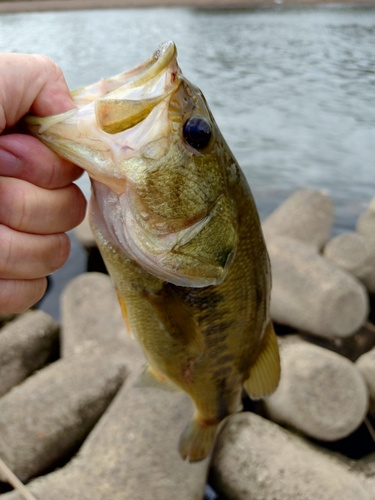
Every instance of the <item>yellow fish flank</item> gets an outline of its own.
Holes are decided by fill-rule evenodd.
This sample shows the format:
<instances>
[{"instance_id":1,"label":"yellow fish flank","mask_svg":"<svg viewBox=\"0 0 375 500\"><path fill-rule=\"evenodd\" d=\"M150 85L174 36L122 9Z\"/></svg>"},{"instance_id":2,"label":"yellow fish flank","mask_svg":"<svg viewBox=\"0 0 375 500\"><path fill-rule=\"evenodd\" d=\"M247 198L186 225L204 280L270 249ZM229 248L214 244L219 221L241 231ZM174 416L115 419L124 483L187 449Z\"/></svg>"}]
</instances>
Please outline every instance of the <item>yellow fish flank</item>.
<instances>
[{"instance_id":1,"label":"yellow fish flank","mask_svg":"<svg viewBox=\"0 0 375 500\"><path fill-rule=\"evenodd\" d=\"M144 349L148 364L137 382L138 386L159 386L171 390L184 390L195 404L195 415L180 437L179 450L182 457L194 461L204 459L212 448L220 421L240 409L242 387L253 398L260 398L273 393L279 381L280 367L277 343L269 313L269 301L271 282L269 261L255 205L247 182L218 128L201 92L185 79L177 63L176 45L170 42L160 46L151 58L139 66L120 75L72 92L77 108L64 114L43 118L30 116L25 119L30 132L59 154L84 168L91 178L90 224L113 281L127 326Z\"/></svg>"}]
</instances>

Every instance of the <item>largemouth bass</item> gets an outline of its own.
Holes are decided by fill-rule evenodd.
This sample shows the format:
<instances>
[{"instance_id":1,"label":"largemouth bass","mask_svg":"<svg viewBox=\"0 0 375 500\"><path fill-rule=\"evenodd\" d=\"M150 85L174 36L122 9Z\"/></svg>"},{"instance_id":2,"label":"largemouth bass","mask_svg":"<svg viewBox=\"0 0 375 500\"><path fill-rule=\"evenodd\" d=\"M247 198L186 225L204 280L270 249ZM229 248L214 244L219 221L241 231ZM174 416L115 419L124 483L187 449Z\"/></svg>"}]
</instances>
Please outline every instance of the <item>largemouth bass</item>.
<instances>
[{"instance_id":1,"label":"largemouth bass","mask_svg":"<svg viewBox=\"0 0 375 500\"><path fill-rule=\"evenodd\" d=\"M30 131L61 156L79 165L88 172L92 183L92 194L89 211L91 227L117 292L125 322L143 348L148 364L137 382L138 386L158 386L171 390L184 390L195 404L195 415L180 437L179 450L182 457L194 461L204 459L212 449L220 421L240 409L242 387L252 399L270 395L279 384L280 366L277 343L269 313L271 278L269 261L256 208L246 179L220 132L201 92L184 77L177 63L177 52L174 43L168 42L160 46L150 59L128 72L72 92L77 109L55 116L43 118L29 116L26 120Z\"/></svg>"}]
</instances>

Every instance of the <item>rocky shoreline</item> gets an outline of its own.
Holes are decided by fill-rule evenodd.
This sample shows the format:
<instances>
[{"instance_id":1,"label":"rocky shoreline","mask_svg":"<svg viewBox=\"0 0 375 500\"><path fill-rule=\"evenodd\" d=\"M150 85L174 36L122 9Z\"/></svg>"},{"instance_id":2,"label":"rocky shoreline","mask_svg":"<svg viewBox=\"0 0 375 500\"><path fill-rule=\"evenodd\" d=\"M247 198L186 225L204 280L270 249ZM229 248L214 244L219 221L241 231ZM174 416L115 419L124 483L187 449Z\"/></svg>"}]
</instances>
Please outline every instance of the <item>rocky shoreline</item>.
<instances>
[{"instance_id":1,"label":"rocky shoreline","mask_svg":"<svg viewBox=\"0 0 375 500\"><path fill-rule=\"evenodd\" d=\"M202 500L207 477L221 499L268 500L275 498L294 500L307 499L375 500L375 440L371 435L375 421L375 300L375 198L358 220L355 233L330 238L335 209L329 197L318 191L302 190L295 193L264 221L263 226L273 270L272 315L276 323L282 363L282 378L277 392L262 403L243 402L248 410L228 418L224 424L211 457L200 463L192 464L181 461L177 451L178 438L192 412L191 404L186 394L171 394L155 389L137 389L133 384L145 361L139 347L126 330L110 279L106 274L95 272L80 274L66 286L61 298L62 317L59 325L43 311L30 311L15 317L2 317L0 335L0 456L39 500L146 499L167 500L171 499ZM333 452L336 443L347 441L361 428L367 432L367 447L358 454ZM95 245L85 222L77 231L78 238L89 252L95 252ZM0 500L21 500L19 493L11 492L0 472Z\"/></svg>"}]
</instances>

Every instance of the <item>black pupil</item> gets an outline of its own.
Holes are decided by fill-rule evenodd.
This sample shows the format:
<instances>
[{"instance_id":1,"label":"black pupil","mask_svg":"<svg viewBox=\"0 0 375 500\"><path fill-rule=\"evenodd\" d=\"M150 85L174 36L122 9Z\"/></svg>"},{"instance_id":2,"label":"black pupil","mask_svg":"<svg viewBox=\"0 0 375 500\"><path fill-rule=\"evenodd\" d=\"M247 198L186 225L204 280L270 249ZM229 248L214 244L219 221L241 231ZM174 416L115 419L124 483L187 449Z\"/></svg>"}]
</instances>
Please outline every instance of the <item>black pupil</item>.
<instances>
[{"instance_id":1,"label":"black pupil","mask_svg":"<svg viewBox=\"0 0 375 500\"><path fill-rule=\"evenodd\" d=\"M185 123L183 131L184 137L188 144L196 149L201 149L207 146L210 140L211 136L211 128L209 123L204 117L196 115L192 117Z\"/></svg>"}]
</instances>

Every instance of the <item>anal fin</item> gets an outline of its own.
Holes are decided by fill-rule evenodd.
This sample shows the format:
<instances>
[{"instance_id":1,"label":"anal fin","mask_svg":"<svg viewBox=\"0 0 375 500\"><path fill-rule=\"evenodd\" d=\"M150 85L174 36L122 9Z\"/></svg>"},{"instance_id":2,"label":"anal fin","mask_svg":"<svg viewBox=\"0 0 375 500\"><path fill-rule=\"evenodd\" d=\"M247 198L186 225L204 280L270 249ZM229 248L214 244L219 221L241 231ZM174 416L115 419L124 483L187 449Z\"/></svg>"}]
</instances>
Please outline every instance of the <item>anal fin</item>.
<instances>
[{"instance_id":1,"label":"anal fin","mask_svg":"<svg viewBox=\"0 0 375 500\"><path fill-rule=\"evenodd\" d=\"M265 332L263 348L253 366L251 366L248 379L244 383L244 388L251 399L259 399L267 396L273 393L276 389L278 385L280 377L280 360L277 339L273 327L272 321L269 321Z\"/></svg>"},{"instance_id":2,"label":"anal fin","mask_svg":"<svg viewBox=\"0 0 375 500\"><path fill-rule=\"evenodd\" d=\"M177 386L171 382L165 377L156 370L150 365L147 365L136 381L133 387L138 387L140 388L145 387L156 388L161 389L168 392L181 392L182 390Z\"/></svg>"}]
</instances>

